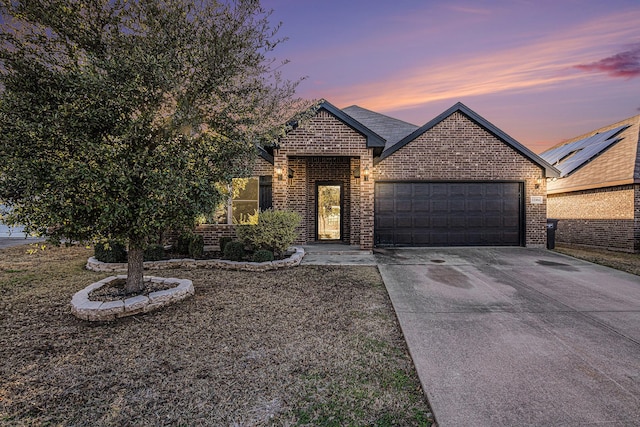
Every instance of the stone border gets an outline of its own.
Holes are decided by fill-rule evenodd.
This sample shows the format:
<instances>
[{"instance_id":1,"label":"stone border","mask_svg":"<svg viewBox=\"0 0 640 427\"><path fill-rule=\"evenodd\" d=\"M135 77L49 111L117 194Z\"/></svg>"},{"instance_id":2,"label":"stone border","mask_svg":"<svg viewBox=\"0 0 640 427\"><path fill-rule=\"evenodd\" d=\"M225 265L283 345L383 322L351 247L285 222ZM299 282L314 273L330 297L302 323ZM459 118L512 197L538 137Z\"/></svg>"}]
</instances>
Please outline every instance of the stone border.
<instances>
[{"instance_id":1,"label":"stone border","mask_svg":"<svg viewBox=\"0 0 640 427\"><path fill-rule=\"evenodd\" d=\"M280 260L276 260L269 262L240 262L218 259L206 260L184 259L174 259L159 261L150 261L144 262L144 270L159 270L185 268L201 268L252 271L265 271L298 266L301 262L305 254L303 247L292 247L295 251L290 257ZM127 271L127 263L106 263L99 261L94 257L90 257L87 262L86 269L99 272L108 272Z\"/></svg>"},{"instance_id":2,"label":"stone border","mask_svg":"<svg viewBox=\"0 0 640 427\"><path fill-rule=\"evenodd\" d=\"M92 284L73 295L71 303L71 312L80 319L90 321L105 321L145 312L149 312L174 303L193 295L195 291L191 280L186 279L166 278L151 276L144 276L144 281L149 281L157 283L176 284L174 288L152 292L148 296L140 295L122 300L110 301L106 302L89 300L89 294L93 291L102 287L115 280L126 279L126 274L108 277Z\"/></svg>"}]
</instances>

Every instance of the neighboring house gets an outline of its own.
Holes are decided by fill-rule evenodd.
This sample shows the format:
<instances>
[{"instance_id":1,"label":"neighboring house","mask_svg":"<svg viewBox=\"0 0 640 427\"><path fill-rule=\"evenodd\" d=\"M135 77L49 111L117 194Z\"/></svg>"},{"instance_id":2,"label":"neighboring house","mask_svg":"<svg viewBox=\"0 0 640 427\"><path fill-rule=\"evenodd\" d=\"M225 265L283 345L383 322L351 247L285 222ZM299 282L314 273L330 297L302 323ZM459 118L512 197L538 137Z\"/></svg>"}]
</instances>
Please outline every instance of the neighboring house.
<instances>
[{"instance_id":1,"label":"neighboring house","mask_svg":"<svg viewBox=\"0 0 640 427\"><path fill-rule=\"evenodd\" d=\"M548 200L548 217L559 220L555 241L577 245L594 246L629 252L640 252L640 155L639 151L640 115L598 129L557 145L541 154L543 158L560 170L562 177L547 184Z\"/></svg>"},{"instance_id":2,"label":"neighboring house","mask_svg":"<svg viewBox=\"0 0 640 427\"><path fill-rule=\"evenodd\" d=\"M273 147L260 151L249 190L245 199L234 198L223 224L199 226L198 232L204 235L206 244L216 244L221 235L233 235L232 215L243 206L252 209L271 207L299 212L303 218L297 243L339 242L369 250L376 246L544 246L546 242L546 178L558 176L558 170L461 103L456 104L431 121L420 127L355 106L339 109L323 100L312 117L301 122Z\"/></svg>"}]
</instances>

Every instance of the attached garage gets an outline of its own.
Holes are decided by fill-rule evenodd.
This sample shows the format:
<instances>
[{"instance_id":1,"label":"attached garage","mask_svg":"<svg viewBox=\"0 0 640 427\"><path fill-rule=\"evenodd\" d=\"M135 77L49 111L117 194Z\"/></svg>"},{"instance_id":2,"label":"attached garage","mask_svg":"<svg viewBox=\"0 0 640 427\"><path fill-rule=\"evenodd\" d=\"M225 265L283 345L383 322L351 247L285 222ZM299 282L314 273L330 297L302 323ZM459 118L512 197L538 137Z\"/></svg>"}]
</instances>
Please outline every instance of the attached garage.
<instances>
[{"instance_id":1,"label":"attached garage","mask_svg":"<svg viewBox=\"0 0 640 427\"><path fill-rule=\"evenodd\" d=\"M377 246L519 246L524 244L524 229L523 182L458 182L404 182L376 182L375 187L375 241Z\"/></svg>"},{"instance_id":2,"label":"attached garage","mask_svg":"<svg viewBox=\"0 0 640 427\"><path fill-rule=\"evenodd\" d=\"M390 143L374 163L375 169L373 227L373 238L375 246L530 246L542 247L546 241L546 177L558 176L558 172L549 164L464 105L459 103L396 142Z\"/></svg>"}]
</instances>

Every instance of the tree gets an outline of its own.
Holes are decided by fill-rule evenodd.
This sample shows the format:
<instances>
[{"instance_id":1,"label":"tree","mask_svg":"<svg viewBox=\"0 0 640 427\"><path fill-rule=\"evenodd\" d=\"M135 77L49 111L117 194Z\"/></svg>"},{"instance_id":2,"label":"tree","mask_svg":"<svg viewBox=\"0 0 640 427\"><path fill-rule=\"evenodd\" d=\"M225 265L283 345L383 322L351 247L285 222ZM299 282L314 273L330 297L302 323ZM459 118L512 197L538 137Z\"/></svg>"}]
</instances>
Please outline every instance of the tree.
<instances>
[{"instance_id":1,"label":"tree","mask_svg":"<svg viewBox=\"0 0 640 427\"><path fill-rule=\"evenodd\" d=\"M22 1L0 0L3 23L0 33L0 201L9 207L8 221L25 225L26 230L55 239L90 241L113 238L129 245L127 290L134 292L142 288L144 247L162 230L190 228L198 214L211 211L223 197L215 184L250 171L257 140L268 140L282 132L281 124L297 104L293 96L297 83L282 79L272 52L283 40L275 37L279 26L270 26L269 15L256 0L203 1L189 0L43 0Z\"/></svg>"}]
</instances>

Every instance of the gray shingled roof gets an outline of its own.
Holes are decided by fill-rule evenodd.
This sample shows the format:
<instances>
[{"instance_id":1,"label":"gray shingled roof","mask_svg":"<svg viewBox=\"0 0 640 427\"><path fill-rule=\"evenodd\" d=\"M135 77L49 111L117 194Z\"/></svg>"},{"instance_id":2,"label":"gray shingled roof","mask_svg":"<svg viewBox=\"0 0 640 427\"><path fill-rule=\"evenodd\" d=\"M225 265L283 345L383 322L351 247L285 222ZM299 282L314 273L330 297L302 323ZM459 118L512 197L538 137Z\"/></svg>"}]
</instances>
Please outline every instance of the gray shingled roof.
<instances>
[{"instance_id":1,"label":"gray shingled roof","mask_svg":"<svg viewBox=\"0 0 640 427\"><path fill-rule=\"evenodd\" d=\"M385 151L402 139L416 130L418 126L372 111L363 108L355 105L341 109L342 111L374 132L382 137L386 140Z\"/></svg>"}]
</instances>

